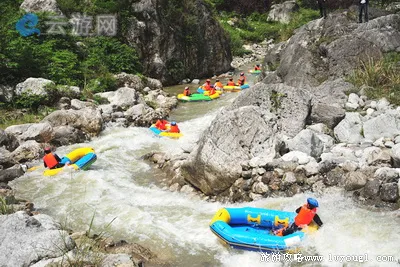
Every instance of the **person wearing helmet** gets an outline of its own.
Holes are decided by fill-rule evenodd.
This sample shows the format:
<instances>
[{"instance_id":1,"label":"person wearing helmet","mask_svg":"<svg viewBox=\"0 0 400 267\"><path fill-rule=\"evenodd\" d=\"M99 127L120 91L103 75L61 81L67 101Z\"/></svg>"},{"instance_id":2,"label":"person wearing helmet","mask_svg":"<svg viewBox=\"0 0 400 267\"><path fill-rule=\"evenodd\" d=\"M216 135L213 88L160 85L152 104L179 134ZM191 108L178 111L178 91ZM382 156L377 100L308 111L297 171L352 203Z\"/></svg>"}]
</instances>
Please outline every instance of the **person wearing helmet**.
<instances>
[{"instance_id":1,"label":"person wearing helmet","mask_svg":"<svg viewBox=\"0 0 400 267\"><path fill-rule=\"evenodd\" d=\"M185 87L183 94L185 96L190 96L191 94L189 87Z\"/></svg>"},{"instance_id":2,"label":"person wearing helmet","mask_svg":"<svg viewBox=\"0 0 400 267\"><path fill-rule=\"evenodd\" d=\"M50 147L46 147L44 150L45 154L43 158L44 166L46 168L52 169L59 168L63 167L64 165L60 163L61 160L57 154L53 153L52 152Z\"/></svg>"},{"instance_id":3,"label":"person wearing helmet","mask_svg":"<svg viewBox=\"0 0 400 267\"><path fill-rule=\"evenodd\" d=\"M233 78L230 78L227 84L227 86L234 86L237 85L233 82Z\"/></svg>"},{"instance_id":4,"label":"person wearing helmet","mask_svg":"<svg viewBox=\"0 0 400 267\"><path fill-rule=\"evenodd\" d=\"M212 80L208 79L206 81L202 86L202 87L204 90L209 91L211 88L211 81Z\"/></svg>"},{"instance_id":5,"label":"person wearing helmet","mask_svg":"<svg viewBox=\"0 0 400 267\"><path fill-rule=\"evenodd\" d=\"M254 68L255 71L261 70L260 64L257 64Z\"/></svg>"},{"instance_id":6,"label":"person wearing helmet","mask_svg":"<svg viewBox=\"0 0 400 267\"><path fill-rule=\"evenodd\" d=\"M168 123L168 121L167 121L161 117L159 117L155 124L155 127L160 130L164 131L167 130L166 126Z\"/></svg>"},{"instance_id":7,"label":"person wearing helmet","mask_svg":"<svg viewBox=\"0 0 400 267\"><path fill-rule=\"evenodd\" d=\"M176 122L174 121L172 121L170 125L170 127L169 132L174 133L180 133L180 130Z\"/></svg>"},{"instance_id":8,"label":"person wearing helmet","mask_svg":"<svg viewBox=\"0 0 400 267\"><path fill-rule=\"evenodd\" d=\"M245 77L243 72L239 74L241 75L240 76L238 80L238 84L239 86L244 85L246 81L246 77Z\"/></svg>"},{"instance_id":9,"label":"person wearing helmet","mask_svg":"<svg viewBox=\"0 0 400 267\"><path fill-rule=\"evenodd\" d=\"M307 203L297 209L296 208L296 213L298 213L294 220L294 222L287 228L281 229L279 230L275 233L276 235L285 236L301 230L308 225L313 221L320 227L324 224L323 223L317 213L317 207L319 207L318 201L316 199L312 198L308 198Z\"/></svg>"},{"instance_id":10,"label":"person wearing helmet","mask_svg":"<svg viewBox=\"0 0 400 267\"><path fill-rule=\"evenodd\" d=\"M216 78L216 83L214 85L215 89L218 90L222 90L223 86L223 85L218 78L217 80Z\"/></svg>"}]
</instances>

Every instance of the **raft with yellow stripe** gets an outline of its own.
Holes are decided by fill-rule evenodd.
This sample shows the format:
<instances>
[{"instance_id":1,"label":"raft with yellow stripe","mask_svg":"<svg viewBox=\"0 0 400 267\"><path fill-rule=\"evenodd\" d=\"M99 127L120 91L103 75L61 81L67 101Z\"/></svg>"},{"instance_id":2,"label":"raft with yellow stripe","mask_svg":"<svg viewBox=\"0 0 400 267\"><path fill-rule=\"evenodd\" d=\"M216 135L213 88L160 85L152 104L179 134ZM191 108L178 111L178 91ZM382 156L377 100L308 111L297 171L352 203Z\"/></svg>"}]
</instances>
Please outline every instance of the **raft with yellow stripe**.
<instances>
[{"instance_id":1,"label":"raft with yellow stripe","mask_svg":"<svg viewBox=\"0 0 400 267\"><path fill-rule=\"evenodd\" d=\"M249 84L243 84L245 85L237 86L239 85L233 86L225 86L223 87L224 91L238 92L244 90L242 89L246 89L250 87Z\"/></svg>"},{"instance_id":2,"label":"raft with yellow stripe","mask_svg":"<svg viewBox=\"0 0 400 267\"><path fill-rule=\"evenodd\" d=\"M79 148L74 150L62 158L60 162L62 164L70 163L70 167L75 170L79 170L80 169L85 170L91 166L97 159L97 157L95 153L93 148L89 147L85 147L83 148ZM58 174L60 171L64 170L65 166L61 168L51 169L45 170L43 174L46 176L50 176Z\"/></svg>"},{"instance_id":3,"label":"raft with yellow stripe","mask_svg":"<svg viewBox=\"0 0 400 267\"><path fill-rule=\"evenodd\" d=\"M214 216L210 224L211 231L221 240L225 243L234 248L247 250L269 252L289 252L299 247L307 234L317 231L317 225L314 223L302 230L286 236L278 236L273 234L273 231L289 226L294 220L296 213L290 212L250 207L242 208L224 208L219 210Z\"/></svg>"},{"instance_id":4,"label":"raft with yellow stripe","mask_svg":"<svg viewBox=\"0 0 400 267\"><path fill-rule=\"evenodd\" d=\"M163 131L155 127L155 124L152 124L149 129L154 133L159 136L174 138L179 138L183 136L183 134L181 133L173 133L165 131ZM167 131L170 128L170 124L166 124Z\"/></svg>"}]
</instances>

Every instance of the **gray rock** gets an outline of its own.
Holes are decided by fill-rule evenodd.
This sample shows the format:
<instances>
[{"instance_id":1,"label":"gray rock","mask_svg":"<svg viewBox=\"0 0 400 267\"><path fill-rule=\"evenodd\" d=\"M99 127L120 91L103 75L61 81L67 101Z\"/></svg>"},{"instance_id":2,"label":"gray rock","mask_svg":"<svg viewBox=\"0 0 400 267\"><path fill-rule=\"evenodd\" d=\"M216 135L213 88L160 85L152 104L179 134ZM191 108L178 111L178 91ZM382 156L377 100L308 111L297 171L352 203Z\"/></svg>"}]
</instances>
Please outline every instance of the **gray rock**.
<instances>
[{"instance_id":1,"label":"gray rock","mask_svg":"<svg viewBox=\"0 0 400 267\"><path fill-rule=\"evenodd\" d=\"M54 136L51 142L53 144L57 146L61 146L73 144L77 143L81 143L88 139L88 138L84 132L79 129L73 127L68 125L64 125L53 128L54 132Z\"/></svg>"},{"instance_id":2,"label":"gray rock","mask_svg":"<svg viewBox=\"0 0 400 267\"><path fill-rule=\"evenodd\" d=\"M316 123L318 124L309 125L308 124L307 129L309 129L315 132L315 133L322 134L326 134L326 135L330 134L330 130L327 125L326 125L323 123ZM344 118L344 113L343 116Z\"/></svg>"},{"instance_id":3,"label":"gray rock","mask_svg":"<svg viewBox=\"0 0 400 267\"><path fill-rule=\"evenodd\" d=\"M0 130L0 147L5 147L7 150L12 151L16 149L19 145L19 143L16 137L13 133L8 133L1 129ZM0 154L1 156L1 152Z\"/></svg>"},{"instance_id":4,"label":"gray rock","mask_svg":"<svg viewBox=\"0 0 400 267\"><path fill-rule=\"evenodd\" d=\"M396 145L391 148L391 156L393 160L393 166L397 168L400 168L400 143L397 143Z\"/></svg>"},{"instance_id":5,"label":"gray rock","mask_svg":"<svg viewBox=\"0 0 400 267\"><path fill-rule=\"evenodd\" d=\"M88 107L80 110L76 110L56 111L44 118L42 122L47 122L54 128L58 126L66 126L68 125L72 127L80 130L86 135L92 137L98 135L102 129L103 125L102 117L99 109L93 108Z\"/></svg>"},{"instance_id":6,"label":"gray rock","mask_svg":"<svg viewBox=\"0 0 400 267\"><path fill-rule=\"evenodd\" d=\"M384 164L390 166L391 162L391 159L390 154L387 150L383 150L379 148L375 147L369 147L364 150L363 159L364 160L366 161L368 165L372 165L376 166Z\"/></svg>"},{"instance_id":7,"label":"gray rock","mask_svg":"<svg viewBox=\"0 0 400 267\"><path fill-rule=\"evenodd\" d=\"M334 129L334 133L336 138L341 142L352 143L356 144L360 142L363 138L362 134L361 136L362 130L362 125L361 116L357 113L346 113L345 119L342 120Z\"/></svg>"},{"instance_id":8,"label":"gray rock","mask_svg":"<svg viewBox=\"0 0 400 267\"><path fill-rule=\"evenodd\" d=\"M189 26L188 22L184 20L177 20L177 16L171 16L169 5L161 5L151 1L144 0L132 2L129 7L135 15L135 19L132 20L125 32L124 36L128 43L134 47L142 59L143 72L154 78L160 79L163 84L175 84L184 78L197 76L202 77L208 76L212 73L222 73L229 70L232 59L228 38L219 24L214 17L208 6L200 2L191 2L184 5L182 16L191 19L196 19L196 23ZM182 30L186 27L190 27L192 35L182 35ZM200 41L190 42L186 41L188 37L199 38ZM152 44L143 46L144 43ZM166 26L173 25L173 27Z\"/></svg>"},{"instance_id":9,"label":"gray rock","mask_svg":"<svg viewBox=\"0 0 400 267\"><path fill-rule=\"evenodd\" d=\"M379 100L377 104L376 109L379 111L384 111L388 109L390 105L389 101L385 98L383 98Z\"/></svg>"},{"instance_id":10,"label":"gray rock","mask_svg":"<svg viewBox=\"0 0 400 267\"><path fill-rule=\"evenodd\" d=\"M69 97L61 97L57 104L58 109L65 110L67 110L71 108L71 101Z\"/></svg>"},{"instance_id":11,"label":"gray rock","mask_svg":"<svg viewBox=\"0 0 400 267\"><path fill-rule=\"evenodd\" d=\"M393 3L388 3L388 4L385 8L385 10L391 12L395 13L400 11L400 2L391 2Z\"/></svg>"},{"instance_id":12,"label":"gray rock","mask_svg":"<svg viewBox=\"0 0 400 267\"><path fill-rule=\"evenodd\" d=\"M283 180L282 181L284 185L291 185L295 183L296 183L297 179L294 173L292 172L286 172L283 177Z\"/></svg>"},{"instance_id":13,"label":"gray rock","mask_svg":"<svg viewBox=\"0 0 400 267\"><path fill-rule=\"evenodd\" d=\"M24 93L28 94L37 95L43 95L41 96L47 95L47 90L46 92L45 87L48 85L56 85L50 80L49 80L41 78L28 78L23 82L16 85L15 94L18 96Z\"/></svg>"},{"instance_id":14,"label":"gray rock","mask_svg":"<svg viewBox=\"0 0 400 267\"><path fill-rule=\"evenodd\" d=\"M95 107L96 105L94 103L85 101L81 101L77 99L72 99L71 102L71 108L75 110L79 110L89 107Z\"/></svg>"},{"instance_id":15,"label":"gray rock","mask_svg":"<svg viewBox=\"0 0 400 267\"><path fill-rule=\"evenodd\" d=\"M400 142L400 135L397 135L394 140L395 145L396 144L399 144Z\"/></svg>"},{"instance_id":16,"label":"gray rock","mask_svg":"<svg viewBox=\"0 0 400 267\"><path fill-rule=\"evenodd\" d=\"M388 202L396 202L399 198L399 191L398 184L396 183L384 183L386 184L382 184L380 191L380 196L381 200Z\"/></svg>"},{"instance_id":17,"label":"gray rock","mask_svg":"<svg viewBox=\"0 0 400 267\"><path fill-rule=\"evenodd\" d=\"M191 83L194 84L199 84L200 82L200 80L198 79L193 79Z\"/></svg>"},{"instance_id":18,"label":"gray rock","mask_svg":"<svg viewBox=\"0 0 400 267\"><path fill-rule=\"evenodd\" d=\"M346 162L345 160L345 162L341 164L342 169L347 172L353 172L357 170L358 168L358 163L355 163L357 162L347 160Z\"/></svg>"},{"instance_id":19,"label":"gray rock","mask_svg":"<svg viewBox=\"0 0 400 267\"><path fill-rule=\"evenodd\" d=\"M353 93L350 93L350 94L348 98L348 102L352 104L357 104L357 106L360 100L360 98L357 94Z\"/></svg>"},{"instance_id":20,"label":"gray rock","mask_svg":"<svg viewBox=\"0 0 400 267\"><path fill-rule=\"evenodd\" d=\"M123 72L114 76L116 79L118 88L119 87L125 87L132 88L138 91L142 91L143 90L145 86L144 81L148 79L146 78L143 79L137 75L132 74L128 74Z\"/></svg>"},{"instance_id":21,"label":"gray rock","mask_svg":"<svg viewBox=\"0 0 400 267\"><path fill-rule=\"evenodd\" d=\"M287 1L281 4L275 4L271 6L271 9L268 14L268 21L275 21L287 24L289 23L292 16L292 13L296 12L299 8L298 4L294 1Z\"/></svg>"},{"instance_id":22,"label":"gray rock","mask_svg":"<svg viewBox=\"0 0 400 267\"><path fill-rule=\"evenodd\" d=\"M19 165L14 166L14 167L2 170L0 170L0 183L5 182L3 183L7 183L23 175L24 173L24 171L20 165Z\"/></svg>"},{"instance_id":23,"label":"gray rock","mask_svg":"<svg viewBox=\"0 0 400 267\"><path fill-rule=\"evenodd\" d=\"M266 185L262 182L256 182L258 183L254 183L252 187L252 191L257 194L264 194L270 191L269 190L269 189L267 185Z\"/></svg>"},{"instance_id":24,"label":"gray rock","mask_svg":"<svg viewBox=\"0 0 400 267\"><path fill-rule=\"evenodd\" d=\"M12 154L7 150L2 147L0 147L0 165L3 167L7 168L12 166L16 164L17 163L12 156Z\"/></svg>"},{"instance_id":25,"label":"gray rock","mask_svg":"<svg viewBox=\"0 0 400 267\"><path fill-rule=\"evenodd\" d=\"M21 142L29 140L34 140L40 143L50 142L53 139L54 135L53 129L51 125L47 122L42 122L44 123L38 123L30 125L23 133L19 136L18 137L20 141Z\"/></svg>"},{"instance_id":26,"label":"gray rock","mask_svg":"<svg viewBox=\"0 0 400 267\"><path fill-rule=\"evenodd\" d=\"M310 162L303 166L305 173L306 176L309 177L313 175L314 175L318 174L319 170L319 164L314 160L310 161Z\"/></svg>"},{"instance_id":27,"label":"gray rock","mask_svg":"<svg viewBox=\"0 0 400 267\"><path fill-rule=\"evenodd\" d=\"M289 151L291 152L287 153L280 158L284 161L286 161L295 162L301 165L307 164L310 160L312 158L305 153L300 151Z\"/></svg>"},{"instance_id":28,"label":"gray rock","mask_svg":"<svg viewBox=\"0 0 400 267\"><path fill-rule=\"evenodd\" d=\"M378 197L381 184L381 181L377 179L372 179L374 180L368 180L363 190L363 195L368 198L373 198Z\"/></svg>"},{"instance_id":29,"label":"gray rock","mask_svg":"<svg viewBox=\"0 0 400 267\"><path fill-rule=\"evenodd\" d=\"M119 108L123 110L126 110L132 106L136 105L138 102L138 97L139 97L135 89L127 87L121 87L114 92L98 93L95 95L106 98L110 103L110 104Z\"/></svg>"},{"instance_id":30,"label":"gray rock","mask_svg":"<svg viewBox=\"0 0 400 267\"><path fill-rule=\"evenodd\" d=\"M356 172L351 172L347 174L346 179L344 182L345 186L344 188L348 191L351 191L359 189L365 186L365 185L367 181L367 177L364 173L359 171L354 171Z\"/></svg>"},{"instance_id":31,"label":"gray rock","mask_svg":"<svg viewBox=\"0 0 400 267\"><path fill-rule=\"evenodd\" d=\"M363 127L364 135L366 139L374 141L382 137L392 138L400 132L400 118L398 118L394 115L385 113L364 122Z\"/></svg>"},{"instance_id":32,"label":"gray rock","mask_svg":"<svg viewBox=\"0 0 400 267\"><path fill-rule=\"evenodd\" d=\"M345 107L346 107L347 110L353 111L358 109L359 107L358 103L346 103Z\"/></svg>"},{"instance_id":33,"label":"gray rock","mask_svg":"<svg viewBox=\"0 0 400 267\"><path fill-rule=\"evenodd\" d=\"M37 142L33 140L30 140L23 143L15 150L11 153L12 158L16 161L20 163L32 160L39 158L39 157L42 152L42 147Z\"/></svg>"},{"instance_id":34,"label":"gray rock","mask_svg":"<svg viewBox=\"0 0 400 267\"><path fill-rule=\"evenodd\" d=\"M400 175L399 176L399 171L395 169L387 167L383 167L377 169L374 174L374 177L386 183L395 182L397 182Z\"/></svg>"},{"instance_id":35,"label":"gray rock","mask_svg":"<svg viewBox=\"0 0 400 267\"><path fill-rule=\"evenodd\" d=\"M329 186L334 186L340 183L345 175L344 171L338 167L327 173L323 181L324 181L325 184Z\"/></svg>"},{"instance_id":36,"label":"gray rock","mask_svg":"<svg viewBox=\"0 0 400 267\"><path fill-rule=\"evenodd\" d=\"M384 144L384 146L388 148L392 148L395 144L394 142L390 141L386 141Z\"/></svg>"},{"instance_id":37,"label":"gray rock","mask_svg":"<svg viewBox=\"0 0 400 267\"><path fill-rule=\"evenodd\" d=\"M299 133L292 139L288 141L288 146L290 150L295 151L300 151L305 153L310 156L317 158L322 154L324 148L324 144L318 137L314 132L308 129L304 129L306 130L303 130Z\"/></svg>"},{"instance_id":38,"label":"gray rock","mask_svg":"<svg viewBox=\"0 0 400 267\"><path fill-rule=\"evenodd\" d=\"M66 231L60 229L54 230L49 230L42 226L40 222L36 218L28 216L26 213L21 211L10 215L4 215L0 216L0 236L2 236L2 241L0 244L0 251L3 251L0 255L0 261L5 267L24 266L29 266L45 258L55 258L64 255L65 251L71 250L74 246L74 243Z\"/></svg>"},{"instance_id":39,"label":"gray rock","mask_svg":"<svg viewBox=\"0 0 400 267\"><path fill-rule=\"evenodd\" d=\"M369 117L370 116L376 111L374 109L370 108L369 107L366 111L366 113Z\"/></svg>"}]
</instances>

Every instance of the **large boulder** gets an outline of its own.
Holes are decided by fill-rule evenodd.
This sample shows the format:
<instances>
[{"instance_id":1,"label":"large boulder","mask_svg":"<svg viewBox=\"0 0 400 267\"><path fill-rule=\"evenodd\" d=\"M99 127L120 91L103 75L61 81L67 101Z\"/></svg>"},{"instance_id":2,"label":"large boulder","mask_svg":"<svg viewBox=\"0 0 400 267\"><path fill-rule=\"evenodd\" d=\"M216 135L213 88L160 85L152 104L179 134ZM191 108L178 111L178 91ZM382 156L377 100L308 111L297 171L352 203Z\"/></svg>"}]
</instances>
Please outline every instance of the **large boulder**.
<instances>
[{"instance_id":1,"label":"large boulder","mask_svg":"<svg viewBox=\"0 0 400 267\"><path fill-rule=\"evenodd\" d=\"M0 147L5 147L7 150L12 151L18 147L19 145L19 143L16 137L12 133L8 133L1 129L0 130Z\"/></svg>"},{"instance_id":2,"label":"large boulder","mask_svg":"<svg viewBox=\"0 0 400 267\"><path fill-rule=\"evenodd\" d=\"M52 126L47 122L42 122L44 123L35 123L19 125L14 125L9 127L4 130L8 133L12 134L18 138L20 143L21 143L28 140L34 140L40 143L50 142L53 138L54 135Z\"/></svg>"},{"instance_id":3,"label":"large boulder","mask_svg":"<svg viewBox=\"0 0 400 267\"><path fill-rule=\"evenodd\" d=\"M18 148L14 150L11 154L12 157L15 161L20 163L30 161L39 158L42 152L42 148L39 143L33 140L29 140L21 144Z\"/></svg>"},{"instance_id":4,"label":"large boulder","mask_svg":"<svg viewBox=\"0 0 400 267\"><path fill-rule=\"evenodd\" d=\"M2 147L0 147L0 166L7 168L12 166L17 163L12 156L12 154L7 150Z\"/></svg>"},{"instance_id":5,"label":"large boulder","mask_svg":"<svg viewBox=\"0 0 400 267\"><path fill-rule=\"evenodd\" d=\"M364 122L363 125L363 129L364 135L367 140L374 141L382 137L391 138L397 135L400 131L400 115L397 115L389 113L385 113Z\"/></svg>"},{"instance_id":6,"label":"large boulder","mask_svg":"<svg viewBox=\"0 0 400 267\"><path fill-rule=\"evenodd\" d=\"M96 96L99 96L107 99L110 103L110 105L114 106L116 110L126 110L132 106L136 105L138 101L139 96L135 89L127 87L122 87L115 91L111 92L101 93L97 93Z\"/></svg>"},{"instance_id":7,"label":"large boulder","mask_svg":"<svg viewBox=\"0 0 400 267\"><path fill-rule=\"evenodd\" d=\"M306 129L304 130L303 130L299 133L292 139L288 141L288 145L289 149L293 151L295 150L303 152L312 157L317 158L321 155L324 149L324 144L312 130Z\"/></svg>"},{"instance_id":8,"label":"large boulder","mask_svg":"<svg viewBox=\"0 0 400 267\"><path fill-rule=\"evenodd\" d=\"M331 14L329 19L312 21L298 29L295 33L282 48L279 52L279 65L276 71L277 75L286 83L293 86L300 85L318 86L323 81L343 77L352 73L354 69L360 66L361 62L369 59L378 60L382 58L382 52L394 51L398 51L400 45L399 26L400 15L391 15L377 18L362 25L355 24L344 12L337 14ZM269 61L278 57L267 54L266 59L266 65L277 64ZM272 51L268 53L276 53L276 51Z\"/></svg>"},{"instance_id":9,"label":"large boulder","mask_svg":"<svg viewBox=\"0 0 400 267\"><path fill-rule=\"evenodd\" d=\"M18 96L24 93L28 94L45 96L47 93L46 89L45 89L47 85L56 85L50 80L49 80L41 78L29 78L24 81L24 82L17 84L15 90L15 94Z\"/></svg>"},{"instance_id":10,"label":"large boulder","mask_svg":"<svg viewBox=\"0 0 400 267\"><path fill-rule=\"evenodd\" d=\"M393 166L397 168L400 168L400 143L399 143L395 145L391 148L391 155L393 162Z\"/></svg>"},{"instance_id":11,"label":"large boulder","mask_svg":"<svg viewBox=\"0 0 400 267\"><path fill-rule=\"evenodd\" d=\"M90 107L79 110L62 110L56 111L44 118L42 122L47 122L54 128L60 126L66 126L68 125L81 131L87 136L90 137L97 136L102 129L103 123L101 113L99 109Z\"/></svg>"},{"instance_id":12,"label":"large boulder","mask_svg":"<svg viewBox=\"0 0 400 267\"><path fill-rule=\"evenodd\" d=\"M16 165L11 168L9 168L4 170L0 170L0 183L6 183L15 179L21 176L25 173L21 166L20 165Z\"/></svg>"},{"instance_id":13,"label":"large boulder","mask_svg":"<svg viewBox=\"0 0 400 267\"><path fill-rule=\"evenodd\" d=\"M0 215L0 234L1 238L0 247L0 261L4 267L29 266L45 258L55 258L64 255L67 251L72 250L75 244L66 231L59 229L47 229L40 221L42 218L35 219L36 216L28 216L23 210L10 215Z\"/></svg>"},{"instance_id":14,"label":"large boulder","mask_svg":"<svg viewBox=\"0 0 400 267\"><path fill-rule=\"evenodd\" d=\"M51 139L51 143L57 146L61 146L84 142L87 139L85 133L80 129L78 129L68 125L64 125L53 128L53 133L54 135L52 141Z\"/></svg>"},{"instance_id":15,"label":"large boulder","mask_svg":"<svg viewBox=\"0 0 400 267\"><path fill-rule=\"evenodd\" d=\"M292 16L292 13L298 10L299 8L298 4L294 1L286 1L285 3L272 5L268 15L268 20L271 21L275 21L287 24L289 23Z\"/></svg>"},{"instance_id":16,"label":"large boulder","mask_svg":"<svg viewBox=\"0 0 400 267\"><path fill-rule=\"evenodd\" d=\"M159 1L141 0L132 2L130 9L135 14L125 34L128 43L138 51L145 72L148 76L160 79L163 84L171 84L176 83L187 77L203 76L210 76L228 71L232 60L228 37L214 17L210 8L201 1L192 0L180 2L180 8L178 9L168 1L164 0ZM184 18L177 21L178 17Z\"/></svg>"},{"instance_id":17,"label":"large boulder","mask_svg":"<svg viewBox=\"0 0 400 267\"><path fill-rule=\"evenodd\" d=\"M355 112L348 112L345 117L334 129L334 133L336 138L341 142L357 144L363 139L362 132L362 119L359 113Z\"/></svg>"},{"instance_id":18,"label":"large boulder","mask_svg":"<svg viewBox=\"0 0 400 267\"><path fill-rule=\"evenodd\" d=\"M275 153L280 142L277 133L281 131L288 136L293 137L304 128L310 105L310 99L308 94L299 88L294 88L280 84L272 85L267 85L259 83L239 96L231 106L221 111L199 141L198 146L191 154L189 159L182 167L182 172L186 180L206 194L210 195L224 191L233 184L236 179L240 177L242 169L239 163L257 157L266 157Z\"/></svg>"}]
</instances>

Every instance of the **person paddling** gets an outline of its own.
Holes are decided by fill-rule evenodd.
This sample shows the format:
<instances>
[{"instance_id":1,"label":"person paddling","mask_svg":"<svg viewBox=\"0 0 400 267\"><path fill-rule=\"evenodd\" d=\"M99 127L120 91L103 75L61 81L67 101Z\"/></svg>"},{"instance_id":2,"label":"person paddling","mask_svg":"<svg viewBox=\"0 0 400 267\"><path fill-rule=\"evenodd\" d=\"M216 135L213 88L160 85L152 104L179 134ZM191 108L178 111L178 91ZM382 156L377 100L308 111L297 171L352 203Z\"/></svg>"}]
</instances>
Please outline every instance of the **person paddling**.
<instances>
[{"instance_id":1,"label":"person paddling","mask_svg":"<svg viewBox=\"0 0 400 267\"><path fill-rule=\"evenodd\" d=\"M308 225L313 221L320 227L324 224L323 223L317 213L317 209L319 205L317 200L313 198L308 198L307 203L297 209L296 210L297 216L296 216L294 221L289 227L281 229L275 231L275 235L281 236L285 236L301 230Z\"/></svg>"},{"instance_id":2,"label":"person paddling","mask_svg":"<svg viewBox=\"0 0 400 267\"><path fill-rule=\"evenodd\" d=\"M64 166L65 165L60 163L61 159L60 158L56 153L52 153L51 148L49 147L44 148L45 156L43 157L44 167L47 168L51 169L60 168Z\"/></svg>"}]
</instances>

